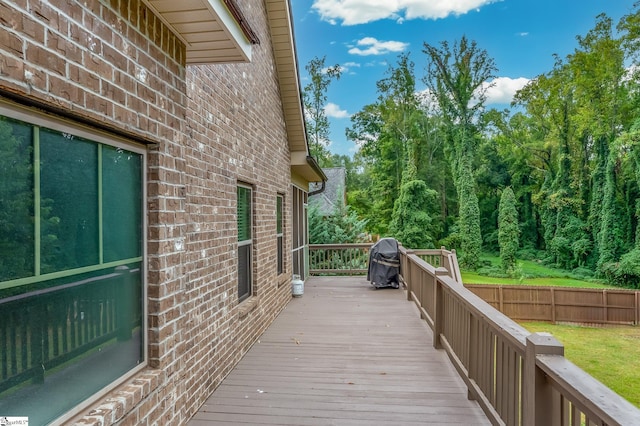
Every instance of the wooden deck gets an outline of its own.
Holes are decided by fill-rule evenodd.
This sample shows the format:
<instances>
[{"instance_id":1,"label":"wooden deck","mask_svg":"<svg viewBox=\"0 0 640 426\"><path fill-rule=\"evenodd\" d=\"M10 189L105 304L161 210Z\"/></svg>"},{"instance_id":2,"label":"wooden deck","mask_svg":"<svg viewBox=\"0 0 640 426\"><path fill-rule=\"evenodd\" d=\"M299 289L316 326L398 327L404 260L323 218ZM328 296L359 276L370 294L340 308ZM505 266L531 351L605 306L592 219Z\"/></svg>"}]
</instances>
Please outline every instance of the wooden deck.
<instances>
[{"instance_id":1,"label":"wooden deck","mask_svg":"<svg viewBox=\"0 0 640 426\"><path fill-rule=\"evenodd\" d=\"M417 425L490 425L477 403L467 399L467 390L444 352L433 349L431 330L419 317L414 304L406 301L405 291L392 289L374 290L363 277L313 277L306 282L304 296L294 298L259 340L189 422L189 426L222 425Z\"/></svg>"}]
</instances>

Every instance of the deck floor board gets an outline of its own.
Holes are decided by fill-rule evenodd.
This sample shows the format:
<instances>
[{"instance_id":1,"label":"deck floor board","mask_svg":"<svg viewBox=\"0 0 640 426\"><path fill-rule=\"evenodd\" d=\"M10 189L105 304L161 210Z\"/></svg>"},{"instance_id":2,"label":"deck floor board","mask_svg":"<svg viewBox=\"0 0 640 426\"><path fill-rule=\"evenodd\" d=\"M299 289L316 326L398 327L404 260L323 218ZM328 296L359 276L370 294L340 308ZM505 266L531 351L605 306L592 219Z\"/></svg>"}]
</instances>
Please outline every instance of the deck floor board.
<instances>
[{"instance_id":1,"label":"deck floor board","mask_svg":"<svg viewBox=\"0 0 640 426\"><path fill-rule=\"evenodd\" d=\"M293 299L268 329L189 422L189 426L238 425L340 425L349 426L372 425L486 425L490 423L476 402L467 400L467 389L444 352L432 348L432 331L419 317L415 306L406 300L404 291L391 289L374 290L363 277L313 277L306 282L304 296Z\"/></svg>"}]
</instances>

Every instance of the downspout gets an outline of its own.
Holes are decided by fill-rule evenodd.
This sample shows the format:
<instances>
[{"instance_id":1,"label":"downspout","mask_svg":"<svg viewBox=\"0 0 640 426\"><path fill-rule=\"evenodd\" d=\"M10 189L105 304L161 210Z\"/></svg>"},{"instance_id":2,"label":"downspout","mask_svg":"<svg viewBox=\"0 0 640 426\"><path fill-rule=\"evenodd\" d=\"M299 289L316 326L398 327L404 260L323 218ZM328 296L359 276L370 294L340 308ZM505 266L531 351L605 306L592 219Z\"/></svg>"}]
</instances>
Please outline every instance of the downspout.
<instances>
[{"instance_id":1,"label":"downspout","mask_svg":"<svg viewBox=\"0 0 640 426\"><path fill-rule=\"evenodd\" d=\"M321 181L321 186L319 189L308 193L308 196L311 196L319 194L325 191L326 187L326 181ZM316 183L318 182L313 182Z\"/></svg>"},{"instance_id":2,"label":"downspout","mask_svg":"<svg viewBox=\"0 0 640 426\"><path fill-rule=\"evenodd\" d=\"M317 190L309 192L307 196L311 196L319 194L325 191L326 187L326 182L327 178L315 159L311 155L306 157L307 162L322 179L321 183L321 187ZM313 183L318 183L317 181Z\"/></svg>"}]
</instances>

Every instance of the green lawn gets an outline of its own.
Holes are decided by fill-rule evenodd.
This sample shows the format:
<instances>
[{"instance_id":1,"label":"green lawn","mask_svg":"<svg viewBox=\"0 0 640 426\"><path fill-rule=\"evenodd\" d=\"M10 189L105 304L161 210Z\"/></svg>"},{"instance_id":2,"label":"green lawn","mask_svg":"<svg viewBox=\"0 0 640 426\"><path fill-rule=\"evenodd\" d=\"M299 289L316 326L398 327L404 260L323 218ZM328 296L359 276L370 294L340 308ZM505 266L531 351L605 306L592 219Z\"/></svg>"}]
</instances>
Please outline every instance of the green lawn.
<instances>
[{"instance_id":1,"label":"green lawn","mask_svg":"<svg viewBox=\"0 0 640 426\"><path fill-rule=\"evenodd\" d=\"M640 371L639 367L640 351L640 327L593 328L589 327L561 325L554 325L546 323L528 322L520 324L530 331L535 332L546 331L554 335L565 347L565 357L629 401L640 408Z\"/></svg>"},{"instance_id":2,"label":"green lawn","mask_svg":"<svg viewBox=\"0 0 640 426\"><path fill-rule=\"evenodd\" d=\"M612 288L613 286L603 284L593 280L586 280L573 277L570 272L551 268L535 261L522 260L518 262L522 272L522 278L507 278L490 276L478 273L461 270L464 284L490 284L513 285L552 286L588 288ZM491 268L497 269L500 264L499 256L482 256L482 261L491 263Z\"/></svg>"}]
</instances>

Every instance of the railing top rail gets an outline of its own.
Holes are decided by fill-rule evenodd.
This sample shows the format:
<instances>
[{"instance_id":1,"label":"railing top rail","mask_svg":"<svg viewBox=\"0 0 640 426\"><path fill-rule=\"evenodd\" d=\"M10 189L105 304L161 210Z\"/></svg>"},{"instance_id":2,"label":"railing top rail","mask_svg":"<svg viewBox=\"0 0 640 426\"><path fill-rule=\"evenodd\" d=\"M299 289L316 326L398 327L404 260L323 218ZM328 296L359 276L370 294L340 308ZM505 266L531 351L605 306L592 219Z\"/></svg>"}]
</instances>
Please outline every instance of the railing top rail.
<instances>
[{"instance_id":1,"label":"railing top rail","mask_svg":"<svg viewBox=\"0 0 640 426\"><path fill-rule=\"evenodd\" d=\"M360 248L368 248L372 246L372 243L346 243L344 244L310 244L309 247L311 249L339 249Z\"/></svg>"},{"instance_id":2,"label":"railing top rail","mask_svg":"<svg viewBox=\"0 0 640 426\"><path fill-rule=\"evenodd\" d=\"M547 374L549 380L553 381L561 390L562 394L569 395L571 400L582 406L580 409L586 412L590 410L594 416L602 420L609 425L640 425L640 410L606 386L568 360L564 356L540 354L536 356L536 365Z\"/></svg>"},{"instance_id":3,"label":"railing top rail","mask_svg":"<svg viewBox=\"0 0 640 426\"><path fill-rule=\"evenodd\" d=\"M494 288L510 288L510 287L527 290L536 290L540 289L547 290L553 289L553 291L558 292L577 293L581 292L586 293L600 292L616 294L617 293L623 294L634 293L640 293L640 290L635 290L628 288L594 288L572 287L559 287L551 285L523 285L519 284L515 285L495 284L465 284L465 287Z\"/></svg>"},{"instance_id":4,"label":"railing top rail","mask_svg":"<svg viewBox=\"0 0 640 426\"><path fill-rule=\"evenodd\" d=\"M412 254L421 255L442 255L443 251L439 249L414 249L416 250L411 250Z\"/></svg>"},{"instance_id":5,"label":"railing top rail","mask_svg":"<svg viewBox=\"0 0 640 426\"><path fill-rule=\"evenodd\" d=\"M505 336L521 352L525 351L526 341L526 337L531 333L507 316L498 311L478 296L458 283L452 278L446 275L438 275L437 279L442 282L449 291L457 296L464 304L466 308L476 316L487 321L490 326ZM426 262L416 255L408 255L414 263L422 269L434 276L436 268Z\"/></svg>"}]
</instances>

